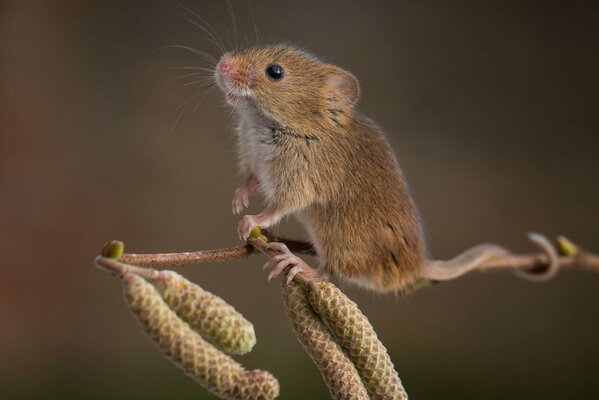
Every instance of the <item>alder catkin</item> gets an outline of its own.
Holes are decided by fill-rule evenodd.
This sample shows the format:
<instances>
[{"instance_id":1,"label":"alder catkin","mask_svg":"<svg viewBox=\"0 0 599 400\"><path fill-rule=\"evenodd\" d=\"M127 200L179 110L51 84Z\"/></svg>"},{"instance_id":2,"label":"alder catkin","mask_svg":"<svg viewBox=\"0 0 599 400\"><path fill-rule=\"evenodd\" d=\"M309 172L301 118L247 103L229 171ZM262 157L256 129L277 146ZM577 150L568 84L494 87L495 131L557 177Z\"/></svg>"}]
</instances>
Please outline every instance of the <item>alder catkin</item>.
<instances>
[{"instance_id":1,"label":"alder catkin","mask_svg":"<svg viewBox=\"0 0 599 400\"><path fill-rule=\"evenodd\" d=\"M250 352L256 343L256 339L253 324L246 319L233 307L217 296L205 290L173 271L161 271L155 279L149 279L168 305L181 318L206 339L222 350L230 354L244 354Z\"/></svg>"},{"instance_id":2,"label":"alder catkin","mask_svg":"<svg viewBox=\"0 0 599 400\"><path fill-rule=\"evenodd\" d=\"M331 395L334 400L368 400L369 397L354 365L333 337L318 315L315 314L307 300L305 288L296 282L282 285L284 306L291 326L300 342L320 371Z\"/></svg>"},{"instance_id":3,"label":"alder catkin","mask_svg":"<svg viewBox=\"0 0 599 400\"><path fill-rule=\"evenodd\" d=\"M305 286L308 300L313 309L322 319L356 367L367 389L371 399L384 400L406 400L408 396L403 387L401 381L385 348L378 338L372 326L353 301L352 301L331 282L313 282Z\"/></svg>"},{"instance_id":4,"label":"alder catkin","mask_svg":"<svg viewBox=\"0 0 599 400\"><path fill-rule=\"evenodd\" d=\"M269 372L259 370L247 371L241 365L206 341L175 313L165 302L154 286L137 275L130 273L123 276L124 298L132 312L136 315L147 334L156 343L166 356L170 360L178 366L187 374L215 395L224 399L247 400L270 400L276 398L279 393L279 383Z\"/></svg>"}]
</instances>

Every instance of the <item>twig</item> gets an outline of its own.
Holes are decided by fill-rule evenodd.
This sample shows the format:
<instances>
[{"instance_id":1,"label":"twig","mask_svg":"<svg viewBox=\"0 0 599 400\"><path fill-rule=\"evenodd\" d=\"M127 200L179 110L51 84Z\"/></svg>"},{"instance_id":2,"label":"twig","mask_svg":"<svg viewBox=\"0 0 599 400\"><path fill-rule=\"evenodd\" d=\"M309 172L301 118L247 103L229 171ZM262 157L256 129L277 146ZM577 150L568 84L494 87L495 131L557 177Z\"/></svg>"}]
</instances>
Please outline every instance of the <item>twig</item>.
<instances>
[{"instance_id":1,"label":"twig","mask_svg":"<svg viewBox=\"0 0 599 400\"><path fill-rule=\"evenodd\" d=\"M523 254L521 255L513 254L502 256L496 258L482 263L477 269L481 271L496 270L518 270L527 271L532 273L544 271L549 264L553 261L547 251L540 253ZM557 240L558 247L560 255L557 255L555 260L559 269L578 269L595 272L599 272L599 256L583 249L575 245L563 236L559 236ZM551 246L551 243L547 241L547 245Z\"/></svg>"},{"instance_id":2,"label":"twig","mask_svg":"<svg viewBox=\"0 0 599 400\"><path fill-rule=\"evenodd\" d=\"M481 271L500 270L527 270L532 272L545 269L549 261L548 255L541 253L530 253L532 254L510 255L501 257L482 263L477 269ZM599 272L599 256L586 251L580 250L576 256L558 256L559 269L580 269L595 272Z\"/></svg>"},{"instance_id":3,"label":"twig","mask_svg":"<svg viewBox=\"0 0 599 400\"><path fill-rule=\"evenodd\" d=\"M140 254L128 253L123 254L118 258L121 262L132 265L143 267L164 267L183 266L210 262L223 261L227 261L244 258L257 253L255 247L250 244L220 249L195 251L193 252L171 253ZM284 242L290 250L297 253L312 255L316 254L312 244L307 242L277 237L266 231L260 233L266 237L268 242Z\"/></svg>"},{"instance_id":4,"label":"twig","mask_svg":"<svg viewBox=\"0 0 599 400\"><path fill-rule=\"evenodd\" d=\"M447 280L454 279L468 272L477 271L511 270L518 272L520 276L533 280L547 280L554 276L559 269L577 269L595 272L599 272L599 255L592 253L581 248L562 236L558 237L557 241L559 256L551 243L542 235L533 234L528 237L541 248L542 252L538 253L518 254L505 254L482 262L456 274ZM256 229L249 238L246 245L227 248L179 253L136 254L126 253L117 257L121 263L139 267L153 267L182 266L210 262L240 259L261 252L269 257L273 257L279 253L269 247L267 243L275 241L285 243L292 252L316 255L311 243L276 237L268 232ZM301 283L307 283L307 278L300 273L295 280ZM106 259L100 263L111 262ZM117 241L108 242L107 246ZM105 246L104 255L108 251Z\"/></svg>"}]
</instances>

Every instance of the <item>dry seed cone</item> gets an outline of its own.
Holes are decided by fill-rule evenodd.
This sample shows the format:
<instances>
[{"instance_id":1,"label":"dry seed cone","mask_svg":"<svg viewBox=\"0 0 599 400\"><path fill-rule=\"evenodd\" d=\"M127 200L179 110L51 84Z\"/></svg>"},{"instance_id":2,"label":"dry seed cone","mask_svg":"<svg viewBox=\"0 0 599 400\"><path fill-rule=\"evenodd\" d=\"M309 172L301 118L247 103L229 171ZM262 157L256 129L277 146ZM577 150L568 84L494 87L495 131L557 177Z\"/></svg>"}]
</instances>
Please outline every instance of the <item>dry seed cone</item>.
<instances>
[{"instance_id":1,"label":"dry seed cone","mask_svg":"<svg viewBox=\"0 0 599 400\"><path fill-rule=\"evenodd\" d=\"M318 316L314 312L307 299L305 287L292 281L290 284L283 284L283 293L284 305L289 321L299 340L319 369L329 389L332 398L336 400L369 400L368 395L355 367Z\"/></svg>"},{"instance_id":2,"label":"dry seed cone","mask_svg":"<svg viewBox=\"0 0 599 400\"><path fill-rule=\"evenodd\" d=\"M326 324L342 347L356 366L372 399L388 400L393 399L408 399L407 394L403 388L401 381L385 348L378 338L373 328L366 317L362 314L357 305L346 296L334 285L328 282L313 282L306 287L309 302L314 310Z\"/></svg>"},{"instance_id":3,"label":"dry seed cone","mask_svg":"<svg viewBox=\"0 0 599 400\"><path fill-rule=\"evenodd\" d=\"M256 343L256 339L253 324L247 320L229 304L219 297L205 290L176 273L172 271L161 271L157 279L150 279L171 309L205 338L222 350L230 354L244 354L250 351Z\"/></svg>"},{"instance_id":4,"label":"dry seed cone","mask_svg":"<svg viewBox=\"0 0 599 400\"><path fill-rule=\"evenodd\" d=\"M169 359L195 380L215 395L225 399L254 400L270 400L276 398L279 393L279 383L269 372L258 370L248 371L228 356L218 350L193 330L172 311L152 285L136 274L126 274L123 278L124 295L125 300L132 311L138 318L148 335L160 348Z\"/></svg>"}]
</instances>

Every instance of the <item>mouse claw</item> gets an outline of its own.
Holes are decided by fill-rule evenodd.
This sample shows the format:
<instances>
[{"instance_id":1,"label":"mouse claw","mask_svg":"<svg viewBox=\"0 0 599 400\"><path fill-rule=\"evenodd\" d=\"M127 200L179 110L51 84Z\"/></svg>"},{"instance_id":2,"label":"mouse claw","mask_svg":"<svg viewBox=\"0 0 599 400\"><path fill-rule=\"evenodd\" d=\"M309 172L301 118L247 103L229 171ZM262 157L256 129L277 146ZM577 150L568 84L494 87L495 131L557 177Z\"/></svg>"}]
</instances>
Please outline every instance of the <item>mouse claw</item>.
<instances>
[{"instance_id":1,"label":"mouse claw","mask_svg":"<svg viewBox=\"0 0 599 400\"><path fill-rule=\"evenodd\" d=\"M301 266L302 265L297 265L289 270L286 277L286 283L289 284L293 281L294 277L299 273L304 271L306 269Z\"/></svg>"},{"instance_id":2,"label":"mouse claw","mask_svg":"<svg viewBox=\"0 0 599 400\"><path fill-rule=\"evenodd\" d=\"M232 211L234 215L240 214L243 210L249 206L249 192L244 188L246 187L242 187L235 190L232 201Z\"/></svg>"},{"instance_id":3,"label":"mouse claw","mask_svg":"<svg viewBox=\"0 0 599 400\"><path fill-rule=\"evenodd\" d=\"M287 245L281 242L269 242L268 245L268 249L271 249L276 251L282 254L292 254Z\"/></svg>"},{"instance_id":4,"label":"mouse claw","mask_svg":"<svg viewBox=\"0 0 599 400\"><path fill-rule=\"evenodd\" d=\"M268 248L281 253L274 256L264 264L264 269L272 269L268 277L269 282L272 279L277 277L289 267L295 267L302 264L306 265L303 260L293 254L284 243L276 242L272 242L268 244Z\"/></svg>"},{"instance_id":5,"label":"mouse claw","mask_svg":"<svg viewBox=\"0 0 599 400\"><path fill-rule=\"evenodd\" d=\"M250 236L251 232L254 227L259 226L259 222L257 217L252 215L245 215L239 223L238 228L238 232L239 236L242 241L246 241L249 236Z\"/></svg>"},{"instance_id":6,"label":"mouse claw","mask_svg":"<svg viewBox=\"0 0 599 400\"><path fill-rule=\"evenodd\" d=\"M291 282L298 273L300 273L309 280L318 280L326 278L323 274L307 265L303 260L292 253L284 243L276 242L269 243L268 248L276 251L280 253L272 258L264 264L264 269L273 268L268 276L269 281L272 279L277 277L289 269L285 279L287 283Z\"/></svg>"},{"instance_id":7,"label":"mouse claw","mask_svg":"<svg viewBox=\"0 0 599 400\"><path fill-rule=\"evenodd\" d=\"M278 255L269 259L263 266L263 270L275 268L277 264L285 258L285 255Z\"/></svg>"},{"instance_id":8,"label":"mouse claw","mask_svg":"<svg viewBox=\"0 0 599 400\"><path fill-rule=\"evenodd\" d=\"M322 281L328 279L328 275L319 270L316 270L309 266L302 260L300 260L301 262L294 266L287 272L286 281L287 284L291 283L297 274L301 274L303 277L309 281Z\"/></svg>"},{"instance_id":9,"label":"mouse claw","mask_svg":"<svg viewBox=\"0 0 599 400\"><path fill-rule=\"evenodd\" d=\"M268 276L268 281L272 280L273 278L277 278L288 266L295 265L302 260L296 257L292 258L288 257L282 257L276 264L272 269L272 270Z\"/></svg>"}]
</instances>

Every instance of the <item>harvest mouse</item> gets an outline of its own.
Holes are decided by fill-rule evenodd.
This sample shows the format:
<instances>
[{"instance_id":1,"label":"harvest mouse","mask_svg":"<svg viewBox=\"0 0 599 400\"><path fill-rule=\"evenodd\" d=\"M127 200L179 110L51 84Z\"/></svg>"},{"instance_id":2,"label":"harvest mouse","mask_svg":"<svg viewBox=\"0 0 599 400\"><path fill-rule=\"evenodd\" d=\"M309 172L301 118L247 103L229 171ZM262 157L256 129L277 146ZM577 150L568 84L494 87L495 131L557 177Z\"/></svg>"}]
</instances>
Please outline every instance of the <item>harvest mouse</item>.
<instances>
[{"instance_id":1,"label":"harvest mouse","mask_svg":"<svg viewBox=\"0 0 599 400\"><path fill-rule=\"evenodd\" d=\"M473 248L447 262L428 260L426 253L422 225L408 186L393 151L379 126L355 109L361 91L358 81L352 73L323 61L303 50L287 45L274 45L233 50L224 54L216 66L215 79L239 118L237 133L240 166L246 178L245 184L234 191L232 205L234 214L240 213L249 203L249 197L259 191L265 196L266 208L258 215L244 215L238 229L241 238L246 239L254 227L266 228L275 224L284 216L291 214L296 216L309 233L319 260L318 269L313 269L293 254L281 242L270 245L280 253L266 264L272 268L269 278L274 277L291 266L286 279L290 280L299 272L312 279L325 279L332 276L381 292L402 291L420 277L436 280L449 279L464 269L487 258L505 254L506 250L498 246L485 244Z\"/></svg>"}]
</instances>

